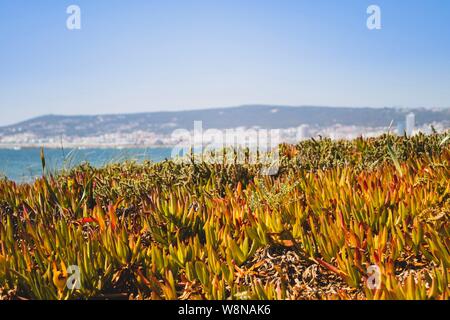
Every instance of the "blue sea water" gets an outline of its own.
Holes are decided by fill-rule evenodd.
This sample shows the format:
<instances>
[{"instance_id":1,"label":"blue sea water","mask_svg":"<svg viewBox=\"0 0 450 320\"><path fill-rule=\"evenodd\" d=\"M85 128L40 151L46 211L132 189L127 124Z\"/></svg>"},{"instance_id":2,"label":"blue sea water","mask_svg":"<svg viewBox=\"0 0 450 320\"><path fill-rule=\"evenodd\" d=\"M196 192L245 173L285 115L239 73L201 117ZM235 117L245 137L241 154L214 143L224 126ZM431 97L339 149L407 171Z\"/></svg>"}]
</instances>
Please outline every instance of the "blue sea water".
<instances>
[{"instance_id":1,"label":"blue sea water","mask_svg":"<svg viewBox=\"0 0 450 320\"><path fill-rule=\"evenodd\" d=\"M122 162L128 160L134 160L138 162L149 160L156 162L162 161L171 157L171 148L128 149L74 149L70 150L64 149L44 149L47 168L52 172L56 172L61 169L68 169L87 161L92 165L97 167L112 163ZM42 168L39 148L25 148L20 150L6 149L0 149L0 176L3 175L9 179L19 182L28 182L42 174Z\"/></svg>"}]
</instances>

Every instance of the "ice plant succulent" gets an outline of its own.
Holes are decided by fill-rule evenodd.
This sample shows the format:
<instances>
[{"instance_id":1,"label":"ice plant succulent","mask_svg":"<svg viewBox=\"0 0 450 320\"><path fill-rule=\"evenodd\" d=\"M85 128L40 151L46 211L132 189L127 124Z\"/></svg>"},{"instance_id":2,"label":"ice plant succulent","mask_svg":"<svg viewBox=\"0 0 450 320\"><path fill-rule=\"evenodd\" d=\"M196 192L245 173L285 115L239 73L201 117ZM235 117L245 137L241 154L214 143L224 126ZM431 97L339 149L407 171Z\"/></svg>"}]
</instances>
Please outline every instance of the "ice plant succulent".
<instances>
[{"instance_id":1,"label":"ice plant succulent","mask_svg":"<svg viewBox=\"0 0 450 320\"><path fill-rule=\"evenodd\" d=\"M310 140L294 145L280 145L280 168L275 176L262 176L259 164L235 162L224 156L224 163L164 161L160 163L123 163L94 168L87 164L56 174L46 172L44 150L42 154L43 177L31 183L20 184L4 179L0 180L0 289L13 294L3 298L46 299L134 298L139 299L448 299L450 263L450 147L447 133L408 137L384 136L350 141ZM81 286L74 290L67 289L68 271L65 266L78 266Z\"/></svg>"}]
</instances>

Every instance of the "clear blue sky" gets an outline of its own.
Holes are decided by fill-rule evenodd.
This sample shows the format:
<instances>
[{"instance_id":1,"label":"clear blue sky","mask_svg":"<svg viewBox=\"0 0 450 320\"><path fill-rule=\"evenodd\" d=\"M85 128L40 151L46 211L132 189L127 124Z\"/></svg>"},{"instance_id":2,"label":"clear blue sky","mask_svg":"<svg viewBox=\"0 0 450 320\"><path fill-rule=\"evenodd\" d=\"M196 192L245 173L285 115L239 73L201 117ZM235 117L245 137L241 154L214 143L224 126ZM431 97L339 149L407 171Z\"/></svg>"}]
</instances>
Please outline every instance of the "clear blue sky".
<instances>
[{"instance_id":1,"label":"clear blue sky","mask_svg":"<svg viewBox=\"0 0 450 320\"><path fill-rule=\"evenodd\" d=\"M450 107L450 0L328 0L219 0L213 1L179 0L141 0L0 0L0 126L47 113L71 114L115 113L214 107L261 103L266 104L356 106ZM366 28L366 9L371 3L381 6L382 30L371 31ZM78 31L66 30L66 8L71 4L80 5L82 29Z\"/></svg>"}]
</instances>

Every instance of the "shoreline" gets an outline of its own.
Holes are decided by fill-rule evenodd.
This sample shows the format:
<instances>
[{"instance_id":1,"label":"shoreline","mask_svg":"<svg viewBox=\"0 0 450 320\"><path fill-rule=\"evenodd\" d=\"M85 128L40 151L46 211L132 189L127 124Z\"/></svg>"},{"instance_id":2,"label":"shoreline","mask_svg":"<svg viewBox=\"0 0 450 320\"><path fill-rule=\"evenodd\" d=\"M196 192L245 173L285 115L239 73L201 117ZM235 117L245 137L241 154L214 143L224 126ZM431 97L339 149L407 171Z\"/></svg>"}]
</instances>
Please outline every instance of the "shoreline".
<instances>
[{"instance_id":1,"label":"shoreline","mask_svg":"<svg viewBox=\"0 0 450 320\"><path fill-rule=\"evenodd\" d=\"M42 145L37 144L23 145L8 145L0 144L0 150L12 150L33 149L37 149L41 148L48 149L77 149L81 150L88 149L118 149L116 150L125 149L169 149L175 147L175 145L115 145L63 145L65 146L51 144L49 145L44 144Z\"/></svg>"}]
</instances>

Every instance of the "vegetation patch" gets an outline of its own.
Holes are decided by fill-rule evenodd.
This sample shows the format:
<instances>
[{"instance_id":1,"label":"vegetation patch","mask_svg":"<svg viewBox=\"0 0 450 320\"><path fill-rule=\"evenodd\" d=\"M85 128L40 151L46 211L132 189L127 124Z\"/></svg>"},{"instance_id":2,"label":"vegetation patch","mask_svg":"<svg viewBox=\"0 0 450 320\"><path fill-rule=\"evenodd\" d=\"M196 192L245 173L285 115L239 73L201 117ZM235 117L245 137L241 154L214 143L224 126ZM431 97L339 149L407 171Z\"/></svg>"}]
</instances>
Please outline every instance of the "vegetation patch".
<instances>
[{"instance_id":1,"label":"vegetation patch","mask_svg":"<svg viewBox=\"0 0 450 320\"><path fill-rule=\"evenodd\" d=\"M280 166L277 175L262 176L259 164L229 162L221 163L163 161L159 163L120 163L96 169L87 164L59 174L46 174L43 155L43 177L31 183L20 184L0 178L0 299L445 299L449 299L450 243L450 151L448 134L421 135L409 138L389 135L367 139L360 138L352 141L310 140L298 144L280 146Z\"/></svg>"}]
</instances>

